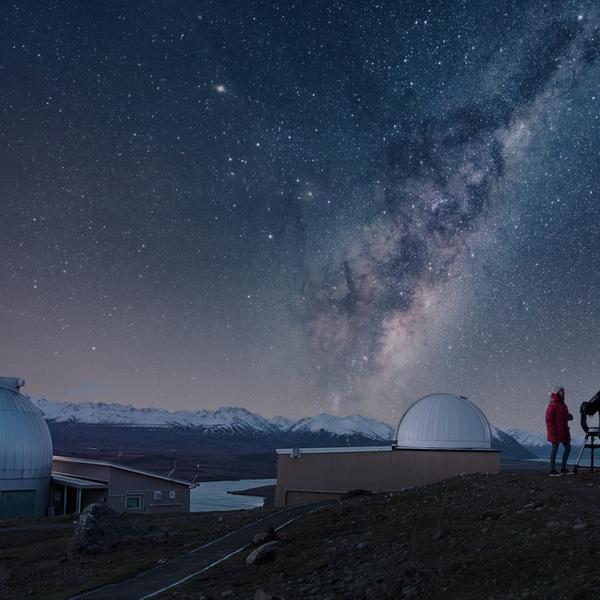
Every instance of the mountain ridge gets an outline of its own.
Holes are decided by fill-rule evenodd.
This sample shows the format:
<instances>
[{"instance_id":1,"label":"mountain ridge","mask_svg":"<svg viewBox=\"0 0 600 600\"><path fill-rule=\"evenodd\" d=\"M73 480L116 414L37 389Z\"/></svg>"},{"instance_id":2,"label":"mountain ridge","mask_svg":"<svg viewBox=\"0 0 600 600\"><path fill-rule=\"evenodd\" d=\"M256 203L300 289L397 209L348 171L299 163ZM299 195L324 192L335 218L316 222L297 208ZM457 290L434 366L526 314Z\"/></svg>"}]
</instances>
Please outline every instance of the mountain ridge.
<instances>
[{"instance_id":1,"label":"mountain ridge","mask_svg":"<svg viewBox=\"0 0 600 600\"><path fill-rule=\"evenodd\" d=\"M348 445L389 443L394 439L395 428L387 423L359 415L336 416L324 413L295 420L280 416L269 419L240 407L226 406L213 410L204 409L196 411L185 410L173 411L157 408L138 408L131 405L86 402L79 404L72 402L55 402L42 398L30 398L44 414L47 421L56 424L73 424L168 430L173 429L196 431L207 438L228 438L239 436L248 439L269 439L281 444L293 444L310 446L321 445ZM492 447L502 450L506 457L525 459L537 457L537 453L522 444L509 433L492 426Z\"/></svg>"}]
</instances>

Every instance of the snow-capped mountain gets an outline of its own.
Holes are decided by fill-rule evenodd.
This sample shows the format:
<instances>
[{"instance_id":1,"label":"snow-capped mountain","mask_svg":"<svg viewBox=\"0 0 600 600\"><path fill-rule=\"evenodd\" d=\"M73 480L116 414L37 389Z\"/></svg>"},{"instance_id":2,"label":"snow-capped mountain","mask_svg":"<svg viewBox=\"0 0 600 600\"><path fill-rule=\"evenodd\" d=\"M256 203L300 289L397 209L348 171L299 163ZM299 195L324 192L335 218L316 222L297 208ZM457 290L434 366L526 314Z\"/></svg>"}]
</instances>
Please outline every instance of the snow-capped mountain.
<instances>
[{"instance_id":1,"label":"snow-capped mountain","mask_svg":"<svg viewBox=\"0 0 600 600\"><path fill-rule=\"evenodd\" d=\"M294 444L312 446L329 445L387 444L394 438L395 429L389 424L359 415L337 416L322 413L315 416L295 420L280 416L268 419L240 407L224 407L214 410L184 411L172 411L156 408L138 408L131 405L92 403L53 402L42 398L30 398L42 410L50 423L62 424L102 425L143 428L184 428L204 435L228 438L233 435L269 440L275 444ZM534 456L512 434L492 427L492 446L503 451L505 457L526 459ZM511 430L523 440L530 441L521 430Z\"/></svg>"},{"instance_id":2,"label":"snow-capped mountain","mask_svg":"<svg viewBox=\"0 0 600 600\"><path fill-rule=\"evenodd\" d=\"M44 412L46 420L58 423L73 422L89 424L97 424L148 427L196 427L215 432L229 431L234 432L242 432L261 431L267 433L276 433L280 428L263 417L240 407L222 407L213 411L209 410L189 411L171 411L155 408L138 408L131 405L92 403L51 402L45 399L30 398Z\"/></svg>"},{"instance_id":3,"label":"snow-capped mountain","mask_svg":"<svg viewBox=\"0 0 600 600\"><path fill-rule=\"evenodd\" d=\"M326 414L295 420L280 416L276 416L269 420L259 415L238 407L224 407L214 410L184 411L172 411L156 408L138 408L131 405L101 403L90 403L54 402L41 398L30 398L44 413L47 420L56 423L74 423L139 427L188 427L197 428L210 433L238 433L271 435L300 436L306 434L322 434L339 437L356 436L378 441L386 441L393 439L394 429L389 425L373 419L357 415L340 417Z\"/></svg>"},{"instance_id":4,"label":"snow-capped mountain","mask_svg":"<svg viewBox=\"0 0 600 600\"><path fill-rule=\"evenodd\" d=\"M373 419L356 415L342 417L338 417L322 413L315 416L301 419L296 422L288 429L288 433L300 434L309 433L317 433L326 432L337 436L360 435L376 440L389 440L393 439L395 431L390 425Z\"/></svg>"},{"instance_id":5,"label":"snow-capped mountain","mask_svg":"<svg viewBox=\"0 0 600 600\"><path fill-rule=\"evenodd\" d=\"M114 425L134 427L193 427L216 433L241 433L284 434L325 433L336 436L361 436L375 440L392 440L394 430L390 425L369 418L356 415L344 417L323 414L298 420L277 416L269 420L244 408L234 407L224 407L214 410L184 411L172 411L156 408L138 408L131 405L101 403L90 403L54 402L41 398L30 398L44 412L46 420L57 423L72 423Z\"/></svg>"},{"instance_id":6,"label":"snow-capped mountain","mask_svg":"<svg viewBox=\"0 0 600 600\"><path fill-rule=\"evenodd\" d=\"M505 430L511 437L518 441L521 445L534 454L539 458L546 458L550 455L551 445L547 440L546 433L529 431L518 428L510 428ZM571 428L571 443L572 447L571 458L575 458L575 452L578 452L584 442L584 438L579 434L573 432L573 428Z\"/></svg>"},{"instance_id":7,"label":"snow-capped mountain","mask_svg":"<svg viewBox=\"0 0 600 600\"><path fill-rule=\"evenodd\" d=\"M492 425L491 427L492 441L492 447L502 451L505 458L524 459L535 459L538 455L529 448L524 446L509 433L499 429Z\"/></svg>"},{"instance_id":8,"label":"snow-capped mountain","mask_svg":"<svg viewBox=\"0 0 600 600\"><path fill-rule=\"evenodd\" d=\"M279 415L270 419L271 424L275 426L278 430L282 431L286 431L290 429L296 422L296 420L284 417Z\"/></svg>"},{"instance_id":9,"label":"snow-capped mountain","mask_svg":"<svg viewBox=\"0 0 600 600\"><path fill-rule=\"evenodd\" d=\"M545 433L537 432L533 432L518 428L508 428L504 431L518 441L522 445L529 448L540 448L548 446L548 442Z\"/></svg>"}]
</instances>

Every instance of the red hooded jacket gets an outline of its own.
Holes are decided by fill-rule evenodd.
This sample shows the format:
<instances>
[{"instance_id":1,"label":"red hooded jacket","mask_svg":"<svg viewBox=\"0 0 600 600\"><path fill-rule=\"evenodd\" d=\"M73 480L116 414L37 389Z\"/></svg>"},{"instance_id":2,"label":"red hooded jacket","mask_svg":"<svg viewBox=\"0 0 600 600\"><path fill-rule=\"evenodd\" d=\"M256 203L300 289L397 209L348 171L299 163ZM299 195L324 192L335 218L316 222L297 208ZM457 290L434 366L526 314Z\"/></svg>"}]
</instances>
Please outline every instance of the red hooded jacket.
<instances>
[{"instance_id":1,"label":"red hooded jacket","mask_svg":"<svg viewBox=\"0 0 600 600\"><path fill-rule=\"evenodd\" d=\"M552 443L569 442L571 439L568 425L569 415L568 409L562 397L557 394L553 393L546 412L547 440Z\"/></svg>"}]
</instances>

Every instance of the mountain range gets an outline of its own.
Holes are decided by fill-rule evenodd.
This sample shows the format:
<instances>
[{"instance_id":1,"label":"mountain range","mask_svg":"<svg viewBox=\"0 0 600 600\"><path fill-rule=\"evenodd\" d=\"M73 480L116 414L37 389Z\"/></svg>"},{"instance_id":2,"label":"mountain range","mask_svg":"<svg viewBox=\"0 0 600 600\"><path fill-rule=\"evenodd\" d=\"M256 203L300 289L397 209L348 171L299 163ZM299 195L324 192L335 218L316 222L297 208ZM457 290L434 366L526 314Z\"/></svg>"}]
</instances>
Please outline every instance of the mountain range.
<instances>
[{"instance_id":1,"label":"mountain range","mask_svg":"<svg viewBox=\"0 0 600 600\"><path fill-rule=\"evenodd\" d=\"M394 438L395 428L386 423L360 415L336 416L323 413L313 416L295 420L280 416L269 419L241 407L222 407L215 410L181 411L170 411L158 408L138 408L131 405L86 402L82 403L48 401L43 398L30 398L44 413L46 418L51 424L90 425L171 430L192 430L206 438L240 438L268 439L279 444L291 444L311 446L351 445L388 443ZM535 450L542 447L536 434L517 429L504 431L492 426L492 446L501 450L505 458L533 459L540 455Z\"/></svg>"}]
</instances>

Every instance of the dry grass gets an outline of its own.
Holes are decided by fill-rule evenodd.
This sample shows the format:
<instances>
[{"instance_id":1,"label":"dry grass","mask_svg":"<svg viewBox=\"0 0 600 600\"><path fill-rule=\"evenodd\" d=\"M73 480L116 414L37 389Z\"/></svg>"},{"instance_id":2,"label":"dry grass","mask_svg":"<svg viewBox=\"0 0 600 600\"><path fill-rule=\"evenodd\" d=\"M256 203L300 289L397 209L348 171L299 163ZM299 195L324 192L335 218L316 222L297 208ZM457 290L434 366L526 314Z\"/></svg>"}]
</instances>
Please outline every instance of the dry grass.
<instances>
[{"instance_id":1,"label":"dry grass","mask_svg":"<svg viewBox=\"0 0 600 600\"><path fill-rule=\"evenodd\" d=\"M265 511L257 510L222 513L203 513L160 515L126 515L121 518L130 520L140 534L120 540L107 552L69 556L68 543L74 528L74 521L68 518L22 521L0 522L0 599L5 600L21 600L25 598L55 600L69 598L79 592L124 579L156 565L159 560L173 558L203 544L264 515Z\"/></svg>"}]
</instances>

